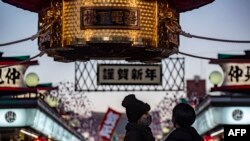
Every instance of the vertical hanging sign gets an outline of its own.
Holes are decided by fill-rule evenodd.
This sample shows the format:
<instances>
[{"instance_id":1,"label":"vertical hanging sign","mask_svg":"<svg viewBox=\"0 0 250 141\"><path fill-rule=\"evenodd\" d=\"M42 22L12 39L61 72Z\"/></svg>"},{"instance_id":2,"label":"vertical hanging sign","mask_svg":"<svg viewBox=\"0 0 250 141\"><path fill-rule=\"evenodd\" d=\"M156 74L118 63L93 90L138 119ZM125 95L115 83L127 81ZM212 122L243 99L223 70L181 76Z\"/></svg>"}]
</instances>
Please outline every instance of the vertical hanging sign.
<instances>
[{"instance_id":1,"label":"vertical hanging sign","mask_svg":"<svg viewBox=\"0 0 250 141\"><path fill-rule=\"evenodd\" d=\"M118 112L110 108L109 108L106 113L101 123L99 133L100 137L105 141L111 141L112 137L112 136L117 125L119 120L120 120L121 117L121 113Z\"/></svg>"}]
</instances>

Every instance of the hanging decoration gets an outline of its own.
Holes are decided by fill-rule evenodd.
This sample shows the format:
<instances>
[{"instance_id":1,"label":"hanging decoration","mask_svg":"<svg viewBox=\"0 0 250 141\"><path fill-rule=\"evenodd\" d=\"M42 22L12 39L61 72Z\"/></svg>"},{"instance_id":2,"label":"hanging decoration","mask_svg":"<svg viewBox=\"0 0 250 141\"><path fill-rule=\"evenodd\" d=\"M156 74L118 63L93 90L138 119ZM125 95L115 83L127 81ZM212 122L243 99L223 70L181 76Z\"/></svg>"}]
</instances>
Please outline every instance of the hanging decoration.
<instances>
[{"instance_id":1,"label":"hanging decoration","mask_svg":"<svg viewBox=\"0 0 250 141\"><path fill-rule=\"evenodd\" d=\"M197 1L189 0L184 2L180 0L24 0L20 1L16 0L2 0L5 2L23 9L38 13L38 30L40 35L38 37L39 50L54 58L55 61L67 62L78 61L86 61L92 59L101 60L105 59L110 60L122 60L148 62L158 62L164 58L168 58L170 55L178 52L179 40L179 33L181 30L179 23L179 13L198 8L214 1L215 0L201 0Z\"/></svg>"}]
</instances>

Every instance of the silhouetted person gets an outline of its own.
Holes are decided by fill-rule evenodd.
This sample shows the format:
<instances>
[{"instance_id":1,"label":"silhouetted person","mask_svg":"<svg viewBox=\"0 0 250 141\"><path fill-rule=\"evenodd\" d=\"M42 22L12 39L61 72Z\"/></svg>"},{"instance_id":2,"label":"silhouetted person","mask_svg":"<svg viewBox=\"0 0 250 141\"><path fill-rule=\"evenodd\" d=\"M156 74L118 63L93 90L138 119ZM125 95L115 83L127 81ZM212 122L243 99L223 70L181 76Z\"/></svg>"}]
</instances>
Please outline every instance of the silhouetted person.
<instances>
[{"instance_id":1,"label":"silhouetted person","mask_svg":"<svg viewBox=\"0 0 250 141\"><path fill-rule=\"evenodd\" d=\"M203 141L203 138L197 133L196 129L191 126L194 122L196 118L196 115L194 110L189 104L181 103L179 104L178 104L174 107L172 115L172 121L174 125L175 129L169 134L165 140L166 141Z\"/></svg>"},{"instance_id":2,"label":"silhouetted person","mask_svg":"<svg viewBox=\"0 0 250 141\"><path fill-rule=\"evenodd\" d=\"M136 98L134 94L129 94L131 95L126 96L122 102L122 106L126 108L126 114L128 119L128 123L125 128L126 128L126 134L124 140L125 141L155 141L153 135L149 126L150 125L152 121L152 117L149 115L150 107L148 104L141 101L137 99Z\"/></svg>"}]
</instances>

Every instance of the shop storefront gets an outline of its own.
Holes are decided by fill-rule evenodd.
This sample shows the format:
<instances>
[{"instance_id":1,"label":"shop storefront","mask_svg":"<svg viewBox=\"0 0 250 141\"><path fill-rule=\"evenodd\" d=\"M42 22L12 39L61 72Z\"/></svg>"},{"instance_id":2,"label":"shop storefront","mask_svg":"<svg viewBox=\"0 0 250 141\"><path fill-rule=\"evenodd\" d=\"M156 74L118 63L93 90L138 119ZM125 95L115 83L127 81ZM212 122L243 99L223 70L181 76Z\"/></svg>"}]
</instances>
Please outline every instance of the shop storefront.
<instances>
[{"instance_id":1,"label":"shop storefront","mask_svg":"<svg viewBox=\"0 0 250 141\"><path fill-rule=\"evenodd\" d=\"M245 95L226 95L224 96L210 96L206 97L204 101L197 107L197 116L196 121L193 126L196 128L199 133L200 134L204 136L204 138L209 138L212 140L220 141L223 140L224 136L224 126L227 125L250 125L250 97Z\"/></svg>"},{"instance_id":2,"label":"shop storefront","mask_svg":"<svg viewBox=\"0 0 250 141\"><path fill-rule=\"evenodd\" d=\"M18 139L27 141L28 140L32 141L37 140L44 140L73 141L79 141L84 140L81 135L77 133L72 129L52 110L43 100L34 98L34 99L28 98L30 99L0 99L0 140L13 140L13 141Z\"/></svg>"},{"instance_id":3,"label":"shop storefront","mask_svg":"<svg viewBox=\"0 0 250 141\"><path fill-rule=\"evenodd\" d=\"M82 136L73 129L56 111L45 102L45 98L49 95L50 90L57 90L57 87L52 87L52 83L39 84L39 78L37 74L33 73L25 74L28 67L32 65L38 65L37 60L29 61L25 61L31 59L29 56L21 56L5 57L1 55L4 53L0 53L0 141L67 141L80 141L84 140ZM20 64L20 60L25 62Z\"/></svg>"}]
</instances>

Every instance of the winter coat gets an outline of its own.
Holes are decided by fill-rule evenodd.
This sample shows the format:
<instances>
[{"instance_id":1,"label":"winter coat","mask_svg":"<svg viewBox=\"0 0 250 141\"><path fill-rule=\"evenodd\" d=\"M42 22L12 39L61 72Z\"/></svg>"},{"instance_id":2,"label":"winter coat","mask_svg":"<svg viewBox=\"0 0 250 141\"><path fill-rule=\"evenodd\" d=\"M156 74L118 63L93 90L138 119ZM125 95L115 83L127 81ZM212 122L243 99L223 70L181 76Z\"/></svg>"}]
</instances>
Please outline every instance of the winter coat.
<instances>
[{"instance_id":1,"label":"winter coat","mask_svg":"<svg viewBox=\"0 0 250 141\"><path fill-rule=\"evenodd\" d=\"M197 132L193 127L183 127L181 128L177 128L169 134L165 140L166 141L203 141L203 139Z\"/></svg>"},{"instance_id":2,"label":"winter coat","mask_svg":"<svg viewBox=\"0 0 250 141\"><path fill-rule=\"evenodd\" d=\"M129 122L126 126L126 134L124 140L125 141L155 141L155 138L154 138L150 128L149 127L145 127L141 125L130 123Z\"/></svg>"}]
</instances>

